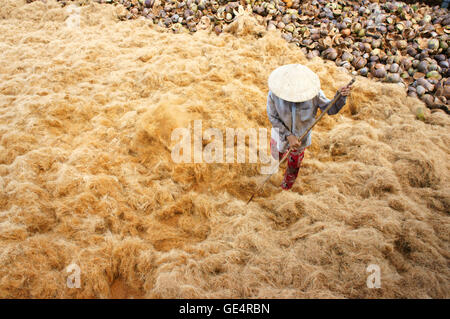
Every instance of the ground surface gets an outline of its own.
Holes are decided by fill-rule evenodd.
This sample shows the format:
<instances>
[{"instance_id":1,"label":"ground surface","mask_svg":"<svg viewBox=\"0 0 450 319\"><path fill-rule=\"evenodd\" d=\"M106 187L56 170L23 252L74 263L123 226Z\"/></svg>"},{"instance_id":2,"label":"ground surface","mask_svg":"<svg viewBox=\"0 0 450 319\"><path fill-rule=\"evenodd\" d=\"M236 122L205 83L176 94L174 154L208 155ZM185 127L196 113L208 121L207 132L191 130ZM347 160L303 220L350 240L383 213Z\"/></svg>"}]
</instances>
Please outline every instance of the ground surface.
<instances>
[{"instance_id":1,"label":"ground surface","mask_svg":"<svg viewBox=\"0 0 450 319\"><path fill-rule=\"evenodd\" d=\"M202 31L192 35L163 33L141 21L118 21L115 7L94 4L83 7L80 28L67 25L68 12L52 1L46 3L5 0L0 8L0 261L0 297L161 297L238 297L329 298L416 297L450 298L449 250L449 206L450 120L441 112L430 113L419 100L405 97L404 89L359 78L348 104L338 116L326 117L316 129L297 182L291 192L281 192L279 172L248 207L244 204L262 178L256 164L175 164L171 159L171 131L177 127L186 127L201 118L204 127L227 128L270 127L265 112L268 74L279 65L303 62L319 74L324 92L330 97L350 79L346 73L317 59L308 62L297 48L289 46L277 33L267 33L245 18L219 36ZM367 265L376 263L381 269L381 289L366 288ZM81 270L81 289L66 287L66 267L75 262ZM425 109L425 121L419 121L415 115L417 107Z\"/></svg>"}]
</instances>

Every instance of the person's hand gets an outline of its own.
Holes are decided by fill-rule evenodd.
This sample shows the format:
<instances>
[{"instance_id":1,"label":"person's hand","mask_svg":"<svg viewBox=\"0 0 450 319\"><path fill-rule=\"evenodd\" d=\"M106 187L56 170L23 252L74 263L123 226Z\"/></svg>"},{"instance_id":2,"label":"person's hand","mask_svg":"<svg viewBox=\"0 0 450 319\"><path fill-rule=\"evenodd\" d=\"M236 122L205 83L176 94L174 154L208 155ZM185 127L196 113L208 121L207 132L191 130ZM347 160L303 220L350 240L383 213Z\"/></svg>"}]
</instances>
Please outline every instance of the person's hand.
<instances>
[{"instance_id":1,"label":"person's hand","mask_svg":"<svg viewBox=\"0 0 450 319\"><path fill-rule=\"evenodd\" d=\"M349 95L352 88L351 86L346 86L342 87L339 91L342 97L343 95L344 97Z\"/></svg>"},{"instance_id":2,"label":"person's hand","mask_svg":"<svg viewBox=\"0 0 450 319\"><path fill-rule=\"evenodd\" d=\"M287 138L287 139L289 143L290 148L296 149L300 147L301 144L299 140L296 136L292 135L289 135Z\"/></svg>"}]
</instances>

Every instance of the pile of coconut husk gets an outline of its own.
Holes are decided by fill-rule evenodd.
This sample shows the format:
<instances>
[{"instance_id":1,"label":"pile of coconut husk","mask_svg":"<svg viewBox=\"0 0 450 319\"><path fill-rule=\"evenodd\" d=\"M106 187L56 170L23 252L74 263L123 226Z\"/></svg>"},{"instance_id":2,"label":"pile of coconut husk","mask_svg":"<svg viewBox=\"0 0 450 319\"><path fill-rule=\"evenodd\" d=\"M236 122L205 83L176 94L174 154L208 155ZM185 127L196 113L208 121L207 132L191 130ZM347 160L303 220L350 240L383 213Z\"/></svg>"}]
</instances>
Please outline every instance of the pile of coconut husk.
<instances>
[{"instance_id":1,"label":"pile of coconut husk","mask_svg":"<svg viewBox=\"0 0 450 319\"><path fill-rule=\"evenodd\" d=\"M449 211L450 203L450 117L440 111L432 112L419 100L408 96L400 86L358 77L347 103L337 116L326 116L315 128L311 146L306 150L299 176L290 192L280 189L285 170L278 171L249 205L245 203L263 179L262 169L270 167L268 141L271 125L266 113L267 77L281 64L302 63L318 74L325 95L330 97L352 77L331 62L316 58L310 60L294 45L283 40L277 32L267 31L251 16L240 17L218 36L203 30L190 35L161 30L144 18L121 21L116 17L127 11L121 6L89 4L76 11L52 0L27 4L25 0L2 0L0 7L0 219L0 298L244 298L248 299L281 298L450 298L450 270L449 263L450 229ZM373 289L369 286L374 264L380 268L381 288ZM192 154L186 163L176 163L174 154ZM190 140L195 147L178 147ZM257 163L252 163L252 153L258 155ZM250 137L258 131L257 141Z\"/></svg>"},{"instance_id":2,"label":"pile of coconut husk","mask_svg":"<svg viewBox=\"0 0 450 319\"><path fill-rule=\"evenodd\" d=\"M209 29L220 35L226 25L232 22L246 11L258 16L261 23L269 30L280 30L284 39L299 46L310 59L318 56L331 61L353 73L382 81L394 83L404 86L410 96L422 99L429 108L441 108L447 112L450 98L449 63L450 51L449 47L450 17L448 10L437 6L432 7L422 3L408 4L396 1L368 1L312 0L308 1L292 0L246 0L234 1L212 0L188 0L184 1L168 0L96 0L101 3L121 4L129 11L120 18L125 19L145 18L162 27L170 29L174 32L195 32L200 29ZM59 1L64 5L73 1ZM81 4L85 1L78 0L77 3Z\"/></svg>"}]
</instances>

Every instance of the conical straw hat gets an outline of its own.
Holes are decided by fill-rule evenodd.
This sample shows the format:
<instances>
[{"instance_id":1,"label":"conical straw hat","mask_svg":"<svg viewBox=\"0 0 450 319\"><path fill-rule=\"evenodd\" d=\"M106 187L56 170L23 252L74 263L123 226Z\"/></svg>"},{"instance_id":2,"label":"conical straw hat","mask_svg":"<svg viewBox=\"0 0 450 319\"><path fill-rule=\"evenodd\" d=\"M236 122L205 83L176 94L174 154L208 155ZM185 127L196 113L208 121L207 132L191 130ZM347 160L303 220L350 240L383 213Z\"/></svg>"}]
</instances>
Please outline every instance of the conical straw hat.
<instances>
[{"instance_id":1,"label":"conical straw hat","mask_svg":"<svg viewBox=\"0 0 450 319\"><path fill-rule=\"evenodd\" d=\"M306 66L299 64L290 64L279 67L272 72L269 77L268 84L269 88L275 95L284 100L292 102L303 102L313 98L320 92L320 81L318 76Z\"/></svg>"}]
</instances>

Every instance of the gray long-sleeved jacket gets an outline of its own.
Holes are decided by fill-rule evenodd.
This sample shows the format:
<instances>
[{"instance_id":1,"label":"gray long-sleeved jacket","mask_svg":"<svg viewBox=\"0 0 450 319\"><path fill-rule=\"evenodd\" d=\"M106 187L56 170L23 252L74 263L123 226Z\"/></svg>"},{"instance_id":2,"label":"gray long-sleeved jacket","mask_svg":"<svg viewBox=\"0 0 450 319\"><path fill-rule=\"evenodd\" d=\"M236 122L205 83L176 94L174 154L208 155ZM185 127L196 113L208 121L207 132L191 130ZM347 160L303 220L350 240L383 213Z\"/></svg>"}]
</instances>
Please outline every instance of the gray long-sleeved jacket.
<instances>
[{"instance_id":1,"label":"gray long-sleeved jacket","mask_svg":"<svg viewBox=\"0 0 450 319\"><path fill-rule=\"evenodd\" d=\"M288 148L288 144L287 137L292 134L299 138L313 122L317 113L318 108L324 111L332 100L328 100L321 89L319 93L315 98L307 101L295 103L286 101L278 97L270 91L268 92L267 107L267 111L269 119L272 124L271 136L277 143L277 147L280 152L285 152ZM338 113L346 103L346 97L340 97L327 113L333 115ZM301 148L305 148L311 145L311 132L309 132L301 142Z\"/></svg>"}]
</instances>

